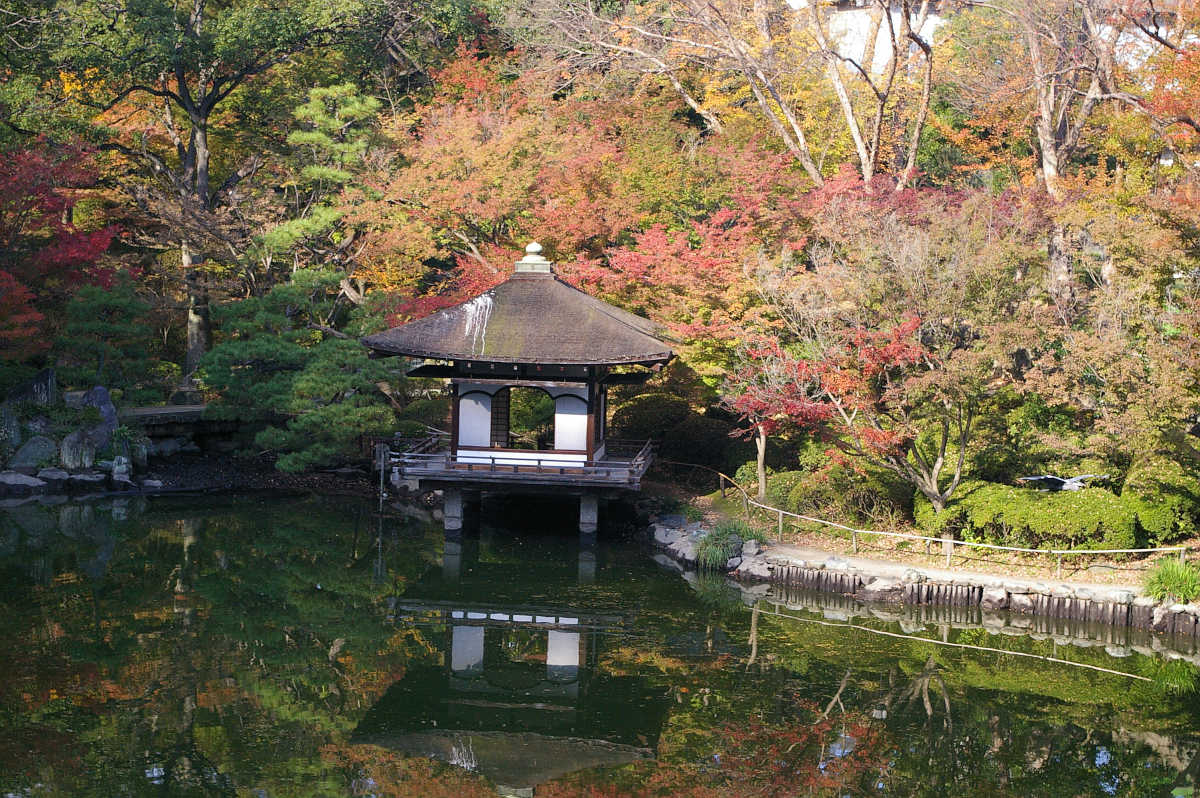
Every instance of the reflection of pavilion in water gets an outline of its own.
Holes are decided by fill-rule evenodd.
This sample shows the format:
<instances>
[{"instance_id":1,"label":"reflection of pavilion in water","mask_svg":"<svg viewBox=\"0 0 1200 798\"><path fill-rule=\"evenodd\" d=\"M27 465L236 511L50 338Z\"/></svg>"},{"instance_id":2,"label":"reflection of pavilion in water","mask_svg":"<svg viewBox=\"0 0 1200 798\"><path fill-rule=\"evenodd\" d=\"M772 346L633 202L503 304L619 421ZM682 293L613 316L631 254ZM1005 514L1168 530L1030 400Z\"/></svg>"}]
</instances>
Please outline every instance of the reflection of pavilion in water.
<instances>
[{"instance_id":1,"label":"reflection of pavilion in water","mask_svg":"<svg viewBox=\"0 0 1200 798\"><path fill-rule=\"evenodd\" d=\"M598 607L591 587L596 575L595 551L584 548L579 553L578 569L522 563L521 568L537 568L539 590L554 599L532 599L521 592L530 582L516 578L510 565L478 562L472 540L463 544L447 540L442 572L410 586L394 605L400 621L430 628L443 659L442 665L411 668L366 715L353 736L356 742L382 745L409 755L431 757L483 774L508 795L532 795L536 785L587 768L619 765L654 756L667 705L663 690L647 687L639 678L609 675L597 667L598 656L609 638L627 633L630 615Z\"/></svg>"}]
</instances>

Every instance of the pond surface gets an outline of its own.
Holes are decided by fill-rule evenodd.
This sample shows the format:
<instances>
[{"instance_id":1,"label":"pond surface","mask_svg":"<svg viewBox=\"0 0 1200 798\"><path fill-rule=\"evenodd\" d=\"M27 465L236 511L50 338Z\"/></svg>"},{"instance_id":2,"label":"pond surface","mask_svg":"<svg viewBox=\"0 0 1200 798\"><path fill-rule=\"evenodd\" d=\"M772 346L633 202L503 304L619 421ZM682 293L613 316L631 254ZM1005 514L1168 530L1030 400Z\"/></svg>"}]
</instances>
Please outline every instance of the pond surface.
<instances>
[{"instance_id":1,"label":"pond surface","mask_svg":"<svg viewBox=\"0 0 1200 798\"><path fill-rule=\"evenodd\" d=\"M599 546L581 546L570 508L528 503L496 509L479 531L445 542L439 528L353 499L246 497L9 507L0 516L0 795L428 796L821 795L1190 795L1200 771L1200 703L1194 693L1196 667L1184 659L993 632L949 617L899 620L848 611L834 599L742 595L717 578L689 579L656 565L628 528L602 530Z\"/></svg>"}]
</instances>

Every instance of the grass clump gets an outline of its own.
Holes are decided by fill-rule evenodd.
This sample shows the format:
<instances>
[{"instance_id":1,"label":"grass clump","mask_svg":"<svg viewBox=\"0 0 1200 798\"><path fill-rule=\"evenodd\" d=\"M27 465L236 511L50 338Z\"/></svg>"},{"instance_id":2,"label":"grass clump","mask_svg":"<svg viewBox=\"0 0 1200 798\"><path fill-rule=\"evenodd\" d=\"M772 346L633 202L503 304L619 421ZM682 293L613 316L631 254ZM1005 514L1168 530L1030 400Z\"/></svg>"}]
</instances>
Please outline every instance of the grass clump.
<instances>
[{"instance_id":1,"label":"grass clump","mask_svg":"<svg viewBox=\"0 0 1200 798\"><path fill-rule=\"evenodd\" d=\"M742 541L755 540L760 543L768 542L765 533L744 521L732 519L722 521L716 525L713 534L720 534L727 537L738 536Z\"/></svg>"},{"instance_id":2,"label":"grass clump","mask_svg":"<svg viewBox=\"0 0 1200 798\"><path fill-rule=\"evenodd\" d=\"M730 558L740 553L742 541L753 539L762 542L766 541L765 535L745 522L734 520L726 520L717 524L706 536L699 540L696 547L697 561L699 566L704 569L723 569Z\"/></svg>"},{"instance_id":3,"label":"grass clump","mask_svg":"<svg viewBox=\"0 0 1200 798\"><path fill-rule=\"evenodd\" d=\"M735 553L735 541L730 537L720 537L714 530L697 542L696 549L697 561L699 566L704 569L723 569L727 562Z\"/></svg>"},{"instance_id":4,"label":"grass clump","mask_svg":"<svg viewBox=\"0 0 1200 798\"><path fill-rule=\"evenodd\" d=\"M1159 601L1171 600L1176 602L1185 603L1200 597L1200 569L1189 563L1172 558L1162 560L1148 572L1145 586L1147 594Z\"/></svg>"}]
</instances>

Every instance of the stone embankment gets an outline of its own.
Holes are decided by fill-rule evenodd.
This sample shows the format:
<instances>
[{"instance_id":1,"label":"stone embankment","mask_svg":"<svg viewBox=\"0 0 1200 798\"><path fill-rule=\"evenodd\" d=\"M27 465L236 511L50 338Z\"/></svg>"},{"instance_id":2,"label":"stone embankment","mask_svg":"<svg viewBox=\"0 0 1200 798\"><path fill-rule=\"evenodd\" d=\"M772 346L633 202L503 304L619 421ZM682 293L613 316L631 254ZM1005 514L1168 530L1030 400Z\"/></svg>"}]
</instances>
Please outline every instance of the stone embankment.
<instances>
[{"instance_id":1,"label":"stone embankment","mask_svg":"<svg viewBox=\"0 0 1200 798\"><path fill-rule=\"evenodd\" d=\"M970 607L985 611L1067 619L1078 622L1133 627L1175 636L1200 637L1200 604L1164 604L1142 595L1137 587L1025 579L963 571L916 567L842 555L775 543L761 546L753 540L744 542L725 567L729 576L743 583L768 583L791 589L801 589L852 596L861 601L918 606ZM650 529L654 542L672 560L694 568L697 561L696 546L708 533L700 522L688 523L679 515L654 518Z\"/></svg>"},{"instance_id":2,"label":"stone embankment","mask_svg":"<svg viewBox=\"0 0 1200 798\"><path fill-rule=\"evenodd\" d=\"M745 603L751 606L758 603L779 613L797 611L811 614L825 622L853 624L873 620L896 623L901 633L922 635L932 626L940 627L946 636L952 630L982 629L990 634L1025 637L1035 640L1052 640L1058 645L1079 648L1103 648L1111 657L1122 658L1135 654L1185 660L1200 666L1200 637L1154 633L1148 629L1055 617L986 610L976 606L921 605L868 603L850 595L776 586L769 587L770 596L760 595L767 585L741 585Z\"/></svg>"}]
</instances>

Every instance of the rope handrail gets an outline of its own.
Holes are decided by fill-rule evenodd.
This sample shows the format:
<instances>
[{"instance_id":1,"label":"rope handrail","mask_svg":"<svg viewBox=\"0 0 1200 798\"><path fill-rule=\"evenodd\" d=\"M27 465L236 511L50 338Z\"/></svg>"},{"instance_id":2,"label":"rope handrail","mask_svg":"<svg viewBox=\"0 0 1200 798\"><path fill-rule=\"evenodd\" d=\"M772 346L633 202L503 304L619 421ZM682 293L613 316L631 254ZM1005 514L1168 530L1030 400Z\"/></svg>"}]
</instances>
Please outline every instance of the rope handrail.
<instances>
[{"instance_id":1,"label":"rope handrail","mask_svg":"<svg viewBox=\"0 0 1200 798\"><path fill-rule=\"evenodd\" d=\"M757 508L778 516L779 535L783 534L784 517L789 517L851 532L853 552L858 553L858 535L870 535L923 541L927 543L941 543L945 551L947 568L951 565L954 546L962 546L972 548L1054 556L1058 558L1057 571L1061 577L1062 557L1067 556L1111 554L1143 554L1157 552L1177 552L1184 561L1190 548L1184 545L1144 548L1120 549L1040 549L1006 546L907 533L860 529L834 522L785 510L762 503L750 497L747 491L730 476L710 467L697 464L666 460L660 462L705 470L717 475L719 479L719 488L724 496L726 483L738 490L742 497L747 520L751 519L750 507Z\"/></svg>"}]
</instances>

